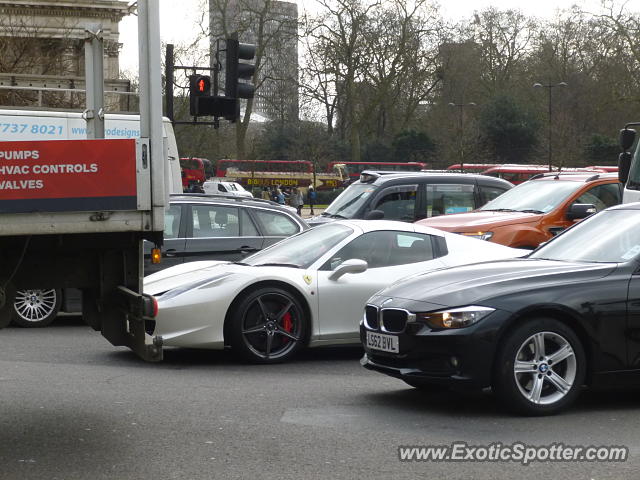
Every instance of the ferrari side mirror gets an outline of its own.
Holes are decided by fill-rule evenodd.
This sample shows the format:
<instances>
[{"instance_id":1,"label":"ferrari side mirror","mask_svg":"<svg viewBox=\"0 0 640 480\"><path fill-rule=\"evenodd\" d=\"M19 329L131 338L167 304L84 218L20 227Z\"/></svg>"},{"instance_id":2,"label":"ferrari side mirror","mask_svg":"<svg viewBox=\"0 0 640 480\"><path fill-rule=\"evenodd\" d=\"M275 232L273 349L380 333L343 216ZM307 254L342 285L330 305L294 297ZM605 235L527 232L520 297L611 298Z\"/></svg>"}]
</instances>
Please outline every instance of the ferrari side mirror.
<instances>
[{"instance_id":1,"label":"ferrari side mirror","mask_svg":"<svg viewBox=\"0 0 640 480\"><path fill-rule=\"evenodd\" d=\"M367 270L368 266L367 262L363 260L359 259L349 259L337 266L329 276L329 280L336 281L345 274L350 273L352 274L357 273L361 273Z\"/></svg>"}]
</instances>

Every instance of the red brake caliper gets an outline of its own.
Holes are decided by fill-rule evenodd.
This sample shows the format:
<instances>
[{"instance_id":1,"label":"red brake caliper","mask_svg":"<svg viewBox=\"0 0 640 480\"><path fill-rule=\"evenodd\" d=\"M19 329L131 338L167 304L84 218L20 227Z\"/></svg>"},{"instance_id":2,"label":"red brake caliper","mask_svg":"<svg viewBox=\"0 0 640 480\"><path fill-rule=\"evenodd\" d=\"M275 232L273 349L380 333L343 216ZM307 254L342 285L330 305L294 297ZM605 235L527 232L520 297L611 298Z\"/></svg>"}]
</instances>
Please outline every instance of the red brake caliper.
<instances>
[{"instance_id":1,"label":"red brake caliper","mask_svg":"<svg viewBox=\"0 0 640 480\"><path fill-rule=\"evenodd\" d=\"M291 333L293 327L293 323L291 317L291 315L288 311L283 317L283 328L286 332ZM284 343L288 343L289 339L288 337L284 337L283 339Z\"/></svg>"}]
</instances>

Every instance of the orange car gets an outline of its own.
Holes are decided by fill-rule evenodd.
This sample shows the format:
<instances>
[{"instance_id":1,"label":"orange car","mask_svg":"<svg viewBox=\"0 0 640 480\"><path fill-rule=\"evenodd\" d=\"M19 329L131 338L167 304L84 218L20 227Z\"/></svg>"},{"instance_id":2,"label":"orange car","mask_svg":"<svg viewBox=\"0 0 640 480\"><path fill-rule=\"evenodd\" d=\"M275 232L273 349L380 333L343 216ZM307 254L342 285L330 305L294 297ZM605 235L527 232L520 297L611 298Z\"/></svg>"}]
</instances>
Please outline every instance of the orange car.
<instances>
[{"instance_id":1,"label":"orange car","mask_svg":"<svg viewBox=\"0 0 640 480\"><path fill-rule=\"evenodd\" d=\"M419 224L478 238L513 247L533 249L586 216L621 202L622 187L616 174L604 173L563 173L551 172L538 175L506 192L473 212L434 217L418 221Z\"/></svg>"}]
</instances>

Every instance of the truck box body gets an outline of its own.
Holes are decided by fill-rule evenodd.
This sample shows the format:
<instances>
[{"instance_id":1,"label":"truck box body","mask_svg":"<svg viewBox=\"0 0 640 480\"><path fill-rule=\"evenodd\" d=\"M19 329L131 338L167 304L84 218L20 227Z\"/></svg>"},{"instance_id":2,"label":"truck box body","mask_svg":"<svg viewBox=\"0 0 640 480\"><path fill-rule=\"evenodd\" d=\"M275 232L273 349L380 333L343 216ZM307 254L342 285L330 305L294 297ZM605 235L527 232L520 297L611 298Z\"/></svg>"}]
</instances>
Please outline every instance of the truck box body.
<instances>
[{"instance_id":1,"label":"truck box body","mask_svg":"<svg viewBox=\"0 0 640 480\"><path fill-rule=\"evenodd\" d=\"M87 138L87 131L86 122L80 112L51 111L8 109L0 109L0 141L64 140L83 140ZM136 139L140 137L140 116L132 114L105 114L105 139ZM169 193L183 193L178 150L173 127L169 119L163 117L163 137L165 141L168 154L167 176L170 180Z\"/></svg>"}]
</instances>

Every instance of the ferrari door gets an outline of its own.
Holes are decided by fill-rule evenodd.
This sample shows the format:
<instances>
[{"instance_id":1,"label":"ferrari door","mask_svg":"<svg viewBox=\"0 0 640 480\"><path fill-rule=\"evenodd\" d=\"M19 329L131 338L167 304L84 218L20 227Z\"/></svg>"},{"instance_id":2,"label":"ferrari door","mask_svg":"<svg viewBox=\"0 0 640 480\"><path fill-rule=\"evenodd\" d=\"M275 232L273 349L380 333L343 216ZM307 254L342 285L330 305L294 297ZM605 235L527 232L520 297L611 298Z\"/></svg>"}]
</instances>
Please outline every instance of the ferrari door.
<instances>
[{"instance_id":1,"label":"ferrari door","mask_svg":"<svg viewBox=\"0 0 640 480\"><path fill-rule=\"evenodd\" d=\"M320 338L324 340L357 341L359 322L363 315L364 307L368 299L377 291L406 276L445 266L439 259L434 259L434 243L431 236L412 232L386 230L369 232L358 237L335 253L317 272L318 298L318 311ZM340 264L349 259L359 259L367 261L368 267L364 273L345 274L337 278L331 278L335 270Z\"/></svg>"}]
</instances>

